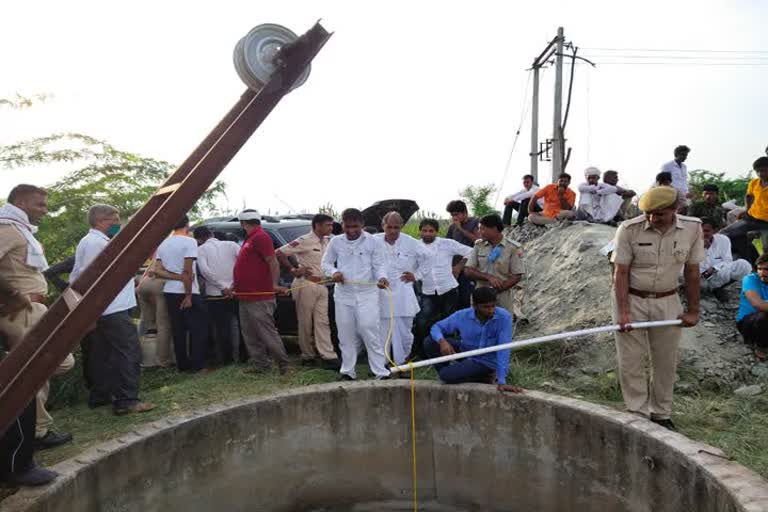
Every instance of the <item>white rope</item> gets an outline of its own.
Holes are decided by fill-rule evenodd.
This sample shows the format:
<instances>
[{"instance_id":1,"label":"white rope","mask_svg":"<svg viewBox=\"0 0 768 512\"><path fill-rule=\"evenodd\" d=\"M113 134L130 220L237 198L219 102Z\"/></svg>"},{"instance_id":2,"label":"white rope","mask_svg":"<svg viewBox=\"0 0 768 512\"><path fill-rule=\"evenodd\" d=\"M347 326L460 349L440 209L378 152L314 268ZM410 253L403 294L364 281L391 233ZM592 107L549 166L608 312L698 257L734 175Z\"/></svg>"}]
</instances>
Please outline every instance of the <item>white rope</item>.
<instances>
[{"instance_id":1,"label":"white rope","mask_svg":"<svg viewBox=\"0 0 768 512\"><path fill-rule=\"evenodd\" d=\"M555 334L492 346L416 362L403 366L394 366L389 370L394 373L397 372L408 371L412 368L419 368L465 358L499 351L508 349L512 350L566 338L579 337L586 336L598 333L620 331L621 325L609 325L604 326ZM630 323L629 325L634 329L639 329L656 327L677 326L681 325L683 321L679 320L672 320Z\"/></svg>"}]
</instances>

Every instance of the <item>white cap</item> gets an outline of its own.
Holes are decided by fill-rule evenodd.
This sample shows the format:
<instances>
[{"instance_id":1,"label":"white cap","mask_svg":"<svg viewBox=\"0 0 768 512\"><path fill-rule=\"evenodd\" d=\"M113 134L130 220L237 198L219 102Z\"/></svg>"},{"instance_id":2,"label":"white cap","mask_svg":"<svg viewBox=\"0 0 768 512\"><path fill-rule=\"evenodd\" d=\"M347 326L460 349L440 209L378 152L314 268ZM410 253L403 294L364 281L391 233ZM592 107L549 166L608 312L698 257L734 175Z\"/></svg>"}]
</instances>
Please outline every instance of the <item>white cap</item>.
<instances>
[{"instance_id":1,"label":"white cap","mask_svg":"<svg viewBox=\"0 0 768 512\"><path fill-rule=\"evenodd\" d=\"M256 220L261 221L261 216L258 211L254 210L244 210L238 214L238 221L251 221Z\"/></svg>"},{"instance_id":2,"label":"white cap","mask_svg":"<svg viewBox=\"0 0 768 512\"><path fill-rule=\"evenodd\" d=\"M595 167L589 167L585 169L584 173L585 177L594 176L598 176L598 178L601 174L601 173L599 169Z\"/></svg>"}]
</instances>

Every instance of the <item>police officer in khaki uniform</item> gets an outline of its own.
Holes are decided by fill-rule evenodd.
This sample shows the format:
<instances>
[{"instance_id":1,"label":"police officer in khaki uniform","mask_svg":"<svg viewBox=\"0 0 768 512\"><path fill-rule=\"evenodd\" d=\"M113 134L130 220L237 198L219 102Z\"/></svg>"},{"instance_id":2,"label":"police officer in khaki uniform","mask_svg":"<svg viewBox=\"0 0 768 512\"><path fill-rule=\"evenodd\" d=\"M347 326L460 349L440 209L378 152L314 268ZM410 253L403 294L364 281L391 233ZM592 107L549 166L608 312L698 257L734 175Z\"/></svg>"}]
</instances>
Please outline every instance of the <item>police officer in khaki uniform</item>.
<instances>
[{"instance_id":1,"label":"police officer in khaki uniform","mask_svg":"<svg viewBox=\"0 0 768 512\"><path fill-rule=\"evenodd\" d=\"M694 326L699 321L699 265L705 257L700 219L676 215L677 191L671 187L661 186L652 188L641 197L639 207L645 214L623 223L617 230L612 257L614 266L613 299L613 320L622 326L634 322L681 319L684 327ZM615 334L621 387L627 410L643 415L662 426L675 430L671 419L673 392L681 333L679 326L636 330L626 329ZM689 310L684 312L677 290L678 276L683 268ZM650 385L645 366L645 359L650 356Z\"/></svg>"},{"instance_id":2,"label":"police officer in khaki uniform","mask_svg":"<svg viewBox=\"0 0 768 512\"><path fill-rule=\"evenodd\" d=\"M296 307L301 355L303 365L313 365L320 356L322 368L337 371L341 366L333 348L328 313L328 290L326 286L310 283L318 283L323 280L323 273L321 269L321 263L333 226L333 220L330 216L319 214L312 219L312 231L285 245L276 251L276 255L281 264L290 270L296 279L293 285L296 289L292 292ZM295 268L287 257L296 256L299 266Z\"/></svg>"},{"instance_id":3,"label":"police officer in khaki uniform","mask_svg":"<svg viewBox=\"0 0 768 512\"><path fill-rule=\"evenodd\" d=\"M522 257L522 248L518 243L503 237L503 222L499 215L492 214L484 217L480 220L480 233L481 239L476 241L465 268L466 275L471 279L476 281L478 287L490 286L497 290L497 305L507 310L518 321L523 318L521 307L521 283L522 277L525 272Z\"/></svg>"}]
</instances>

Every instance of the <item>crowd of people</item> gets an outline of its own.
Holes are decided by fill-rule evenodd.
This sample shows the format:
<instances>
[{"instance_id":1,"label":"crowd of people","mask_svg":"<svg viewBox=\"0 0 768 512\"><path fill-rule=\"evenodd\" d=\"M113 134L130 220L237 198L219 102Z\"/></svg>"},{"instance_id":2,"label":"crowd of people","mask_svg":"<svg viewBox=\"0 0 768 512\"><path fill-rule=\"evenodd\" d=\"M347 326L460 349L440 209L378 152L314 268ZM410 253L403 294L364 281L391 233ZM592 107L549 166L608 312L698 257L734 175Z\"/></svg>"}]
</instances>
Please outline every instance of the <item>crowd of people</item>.
<instances>
[{"instance_id":1,"label":"crowd of people","mask_svg":"<svg viewBox=\"0 0 768 512\"><path fill-rule=\"evenodd\" d=\"M504 213L471 218L464 201L451 201L446 209L452 220L445 237L437 236L441 226L437 219L421 219L418 239L403 233L404 219L396 210L384 215L380 232L368 233L361 210L350 208L341 212L341 232L331 237L335 219L323 214L314 215L310 232L277 249L261 225L260 212L247 208L237 216L246 237L239 243L203 226L192 229L185 215L154 253L144 275L128 283L100 315L82 341L83 368L91 408L111 405L114 415L143 413L156 407L139 398L142 350L132 312L139 301L144 334L155 338L157 364L183 372L204 373L222 365L247 360L246 373L288 372L291 362L275 323L276 297L290 293L296 307L300 364L338 372L340 380L356 381L358 357L364 346L371 377L388 380L392 365L511 342L515 323L525 321L523 297L526 269L522 245L514 240L514 225L580 221L618 225L610 259L613 279L612 310L614 321L623 328L616 335L619 376L626 408L672 430L671 412L680 328L631 329L632 322L681 319L683 327L698 323L700 289L718 293L735 280L743 282L737 328L762 358L768 343L768 255L758 256L750 238L754 231L768 232L768 157L756 159L744 209L732 215L719 204L717 187L707 184L699 200L689 191L685 161L690 150L681 145L637 205L643 214L629 218L635 192L619 185L618 171L587 167L578 202L568 174L563 173L556 183L539 188L531 175L524 176L522 190L506 198ZM10 351L45 312L47 261L34 233L47 210L47 191L30 185L18 185L0 210L0 328ZM32 450L69 442L72 435L55 432L45 407L47 384L3 437L0 447L0 477L25 486L49 482L56 474L33 465ZM435 366L441 380L447 383L471 382L494 383L500 391L518 392L522 389L506 382L510 353L508 349ZM88 210L89 231L80 242L71 261L70 281L76 281L120 229L120 212L113 206L98 204ZM280 286L281 268L294 277L291 289ZM688 301L684 310L678 291L681 280ZM60 366L58 372L68 371L73 365L71 355ZM645 370L648 356L653 378Z\"/></svg>"}]
</instances>

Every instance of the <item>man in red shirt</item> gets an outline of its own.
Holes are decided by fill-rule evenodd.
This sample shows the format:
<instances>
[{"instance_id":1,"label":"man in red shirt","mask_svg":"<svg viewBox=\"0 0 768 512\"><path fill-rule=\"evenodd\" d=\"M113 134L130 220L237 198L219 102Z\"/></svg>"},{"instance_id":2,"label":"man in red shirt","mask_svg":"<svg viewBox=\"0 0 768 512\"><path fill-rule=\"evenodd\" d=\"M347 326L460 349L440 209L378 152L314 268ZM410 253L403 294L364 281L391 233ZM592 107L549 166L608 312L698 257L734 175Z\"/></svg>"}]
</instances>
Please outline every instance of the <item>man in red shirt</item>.
<instances>
[{"instance_id":1,"label":"man in red shirt","mask_svg":"<svg viewBox=\"0 0 768 512\"><path fill-rule=\"evenodd\" d=\"M563 173L559 176L557 184L550 184L540 189L534 196L535 199L544 198L544 207L543 212L533 211L537 201L532 199L529 204L529 221L534 224L541 225L549 224L559 220L570 219L575 217L574 207L576 199L575 192L569 188L571 177L567 173Z\"/></svg>"},{"instance_id":2,"label":"man in red shirt","mask_svg":"<svg viewBox=\"0 0 768 512\"><path fill-rule=\"evenodd\" d=\"M245 209L237 217L246 234L246 239L240 250L233 271L233 290L226 289L222 292L227 296L236 295L239 301L239 312L242 333L253 367L245 372L257 373L270 369L270 357L277 364L280 374L287 373L288 361L286 350L275 326L274 315L276 304L275 293L287 293L286 288L278 286L279 266L271 238L261 227L261 216L256 210Z\"/></svg>"}]
</instances>

